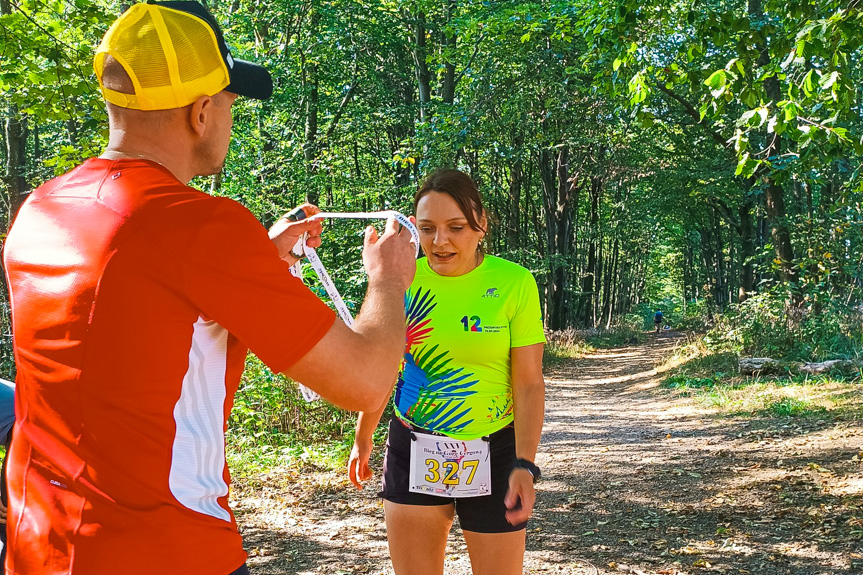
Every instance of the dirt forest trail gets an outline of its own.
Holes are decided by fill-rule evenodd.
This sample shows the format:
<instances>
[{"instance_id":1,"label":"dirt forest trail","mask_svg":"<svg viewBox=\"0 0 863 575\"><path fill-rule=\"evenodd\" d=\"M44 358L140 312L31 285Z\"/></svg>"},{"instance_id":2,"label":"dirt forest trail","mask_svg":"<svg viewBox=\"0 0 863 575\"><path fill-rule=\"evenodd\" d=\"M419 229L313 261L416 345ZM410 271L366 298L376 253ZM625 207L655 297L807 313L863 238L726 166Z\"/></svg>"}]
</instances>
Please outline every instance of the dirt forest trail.
<instances>
[{"instance_id":1,"label":"dirt forest trail","mask_svg":"<svg viewBox=\"0 0 863 575\"><path fill-rule=\"evenodd\" d=\"M543 471L535 513L529 529L524 573L683 575L709 573L786 575L863 574L863 421L720 418L687 398L673 398L658 388L662 377L656 370L657 362L682 340L676 332L662 332L641 345L600 351L547 369L547 411L538 463ZM254 574L390 574L382 507L375 495L377 479L361 493L349 485L342 473L279 471L252 483L241 483L233 499ZM457 528L449 539L445 571L446 575L471 574L468 556Z\"/></svg>"}]
</instances>

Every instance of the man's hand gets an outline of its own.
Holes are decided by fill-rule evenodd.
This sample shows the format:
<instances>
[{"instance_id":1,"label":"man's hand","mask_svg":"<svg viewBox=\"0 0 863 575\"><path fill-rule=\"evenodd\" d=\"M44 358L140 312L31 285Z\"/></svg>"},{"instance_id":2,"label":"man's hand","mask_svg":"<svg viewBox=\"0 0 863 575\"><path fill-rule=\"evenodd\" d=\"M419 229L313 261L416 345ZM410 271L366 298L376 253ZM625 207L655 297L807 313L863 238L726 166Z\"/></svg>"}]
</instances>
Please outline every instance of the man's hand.
<instances>
[{"instance_id":1,"label":"man's hand","mask_svg":"<svg viewBox=\"0 0 863 575\"><path fill-rule=\"evenodd\" d=\"M369 285L385 282L394 282L400 287L400 291L406 291L412 282L416 271L416 250L411 241L411 233L406 229L400 229L400 224L392 217L387 220L385 232L379 237L374 227L370 226L366 228L363 253L363 263L369 278ZM416 222L412 215L411 221Z\"/></svg>"},{"instance_id":2,"label":"man's hand","mask_svg":"<svg viewBox=\"0 0 863 575\"><path fill-rule=\"evenodd\" d=\"M316 206L306 203L293 210L302 209L306 219L295 221L289 220L287 214L279 219L269 230L269 237L277 247L280 258L292 265L302 258L294 254L292 250L304 233L308 232L308 237L306 242L309 247L316 248L321 245L321 237L322 227L321 220L309 217L322 211Z\"/></svg>"},{"instance_id":3,"label":"man's hand","mask_svg":"<svg viewBox=\"0 0 863 575\"><path fill-rule=\"evenodd\" d=\"M379 238L374 228L366 228L363 253L363 262L369 277L368 289L360 311L350 329L341 322L335 322L325 336L286 372L293 379L303 383L337 406L350 410L366 412L381 409L395 381L404 352L406 333L404 296L416 273L415 247L411 243L411 233L407 230L399 230L399 224L392 218L387 222L385 231ZM359 476L361 480L365 471L359 468Z\"/></svg>"}]
</instances>

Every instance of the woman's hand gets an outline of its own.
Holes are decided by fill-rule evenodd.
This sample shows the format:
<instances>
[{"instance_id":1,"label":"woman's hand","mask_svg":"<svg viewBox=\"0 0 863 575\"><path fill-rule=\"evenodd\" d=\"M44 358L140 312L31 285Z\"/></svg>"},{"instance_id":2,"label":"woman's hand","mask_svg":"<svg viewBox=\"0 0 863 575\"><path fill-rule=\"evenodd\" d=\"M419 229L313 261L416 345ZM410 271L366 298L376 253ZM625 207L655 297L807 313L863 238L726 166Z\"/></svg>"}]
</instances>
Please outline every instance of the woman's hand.
<instances>
[{"instance_id":1,"label":"woman's hand","mask_svg":"<svg viewBox=\"0 0 863 575\"><path fill-rule=\"evenodd\" d=\"M351 451L348 463L348 473L350 481L359 489L363 489L363 483L371 479L373 474L368 465L373 446L371 440L366 441L355 441Z\"/></svg>"},{"instance_id":2,"label":"woman's hand","mask_svg":"<svg viewBox=\"0 0 863 575\"><path fill-rule=\"evenodd\" d=\"M526 521L531 517L536 498L532 474L527 469L521 468L514 468L510 474L509 479L509 487L504 501L507 509L506 514L507 521L512 525L517 525Z\"/></svg>"},{"instance_id":3,"label":"woman's hand","mask_svg":"<svg viewBox=\"0 0 863 575\"><path fill-rule=\"evenodd\" d=\"M312 248L320 247L321 243L320 237L322 230L321 219L310 219L310 216L322 212L317 206L307 203L291 210L290 214L301 208L305 215L305 219L294 221L290 220L287 214L278 220L268 231L269 237L277 247L280 258L292 265L298 261L302 256L297 256L292 250L303 234L308 232L307 245Z\"/></svg>"}]
</instances>

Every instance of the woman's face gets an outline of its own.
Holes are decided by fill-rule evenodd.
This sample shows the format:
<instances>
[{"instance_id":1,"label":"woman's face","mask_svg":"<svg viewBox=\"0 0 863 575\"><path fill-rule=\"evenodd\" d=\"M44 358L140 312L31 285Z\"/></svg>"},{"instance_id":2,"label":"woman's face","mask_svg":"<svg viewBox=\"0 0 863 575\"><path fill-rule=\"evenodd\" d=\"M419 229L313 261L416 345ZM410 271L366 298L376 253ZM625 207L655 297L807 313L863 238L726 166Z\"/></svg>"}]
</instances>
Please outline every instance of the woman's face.
<instances>
[{"instance_id":1,"label":"woman's face","mask_svg":"<svg viewBox=\"0 0 863 575\"><path fill-rule=\"evenodd\" d=\"M485 232L472 229L456 201L449 194L432 191L425 194L418 202L416 216L421 245L430 266L438 275L449 276L458 276L470 272L479 264L478 246ZM484 216L477 221L482 228L486 228L486 221Z\"/></svg>"}]
</instances>

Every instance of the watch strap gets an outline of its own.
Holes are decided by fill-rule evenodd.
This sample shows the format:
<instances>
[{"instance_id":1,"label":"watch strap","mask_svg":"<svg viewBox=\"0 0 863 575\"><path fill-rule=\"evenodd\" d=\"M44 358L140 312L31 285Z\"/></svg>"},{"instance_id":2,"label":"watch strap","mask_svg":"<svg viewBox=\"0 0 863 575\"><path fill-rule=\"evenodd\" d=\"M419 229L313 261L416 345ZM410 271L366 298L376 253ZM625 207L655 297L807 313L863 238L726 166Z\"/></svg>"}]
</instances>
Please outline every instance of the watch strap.
<instances>
[{"instance_id":1,"label":"watch strap","mask_svg":"<svg viewBox=\"0 0 863 575\"><path fill-rule=\"evenodd\" d=\"M517 458L513 469L525 469L532 475L534 484L541 478L541 471L539 467L533 462L523 458Z\"/></svg>"}]
</instances>

